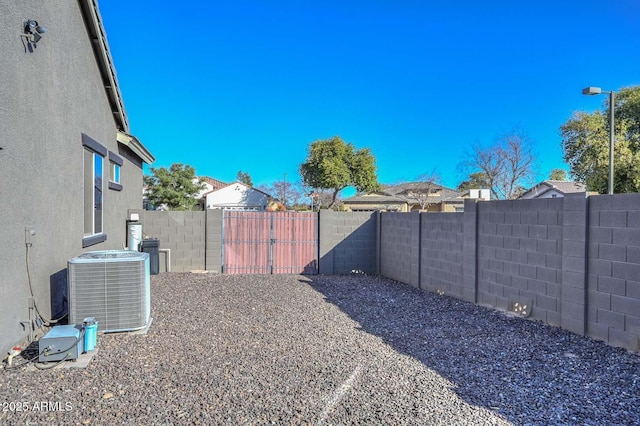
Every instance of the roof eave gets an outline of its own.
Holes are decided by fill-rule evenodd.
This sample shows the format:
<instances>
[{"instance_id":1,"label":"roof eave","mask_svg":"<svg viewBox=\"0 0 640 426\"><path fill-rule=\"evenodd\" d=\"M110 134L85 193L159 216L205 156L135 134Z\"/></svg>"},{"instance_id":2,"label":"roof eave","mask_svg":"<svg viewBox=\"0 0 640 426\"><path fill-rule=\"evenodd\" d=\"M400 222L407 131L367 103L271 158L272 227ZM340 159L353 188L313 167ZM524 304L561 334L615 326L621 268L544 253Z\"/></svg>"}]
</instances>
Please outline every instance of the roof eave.
<instances>
[{"instance_id":1,"label":"roof eave","mask_svg":"<svg viewBox=\"0 0 640 426\"><path fill-rule=\"evenodd\" d=\"M83 16L92 47L99 67L102 80L118 130L129 133L129 125L125 110L121 93L119 87L115 70L109 48L99 9L97 0L78 0Z\"/></svg>"},{"instance_id":2,"label":"roof eave","mask_svg":"<svg viewBox=\"0 0 640 426\"><path fill-rule=\"evenodd\" d=\"M117 141L127 146L147 164L151 164L155 161L155 157L150 153L138 139L134 136L124 132L117 132Z\"/></svg>"},{"instance_id":3,"label":"roof eave","mask_svg":"<svg viewBox=\"0 0 640 426\"><path fill-rule=\"evenodd\" d=\"M119 88L115 69L109 48L98 5L98 0L78 0L92 48L94 52L104 87L114 119L115 124L118 131L117 136L117 140L126 145L146 163L150 164L154 162L155 158L137 138L130 134L128 119L125 110L122 95Z\"/></svg>"}]
</instances>

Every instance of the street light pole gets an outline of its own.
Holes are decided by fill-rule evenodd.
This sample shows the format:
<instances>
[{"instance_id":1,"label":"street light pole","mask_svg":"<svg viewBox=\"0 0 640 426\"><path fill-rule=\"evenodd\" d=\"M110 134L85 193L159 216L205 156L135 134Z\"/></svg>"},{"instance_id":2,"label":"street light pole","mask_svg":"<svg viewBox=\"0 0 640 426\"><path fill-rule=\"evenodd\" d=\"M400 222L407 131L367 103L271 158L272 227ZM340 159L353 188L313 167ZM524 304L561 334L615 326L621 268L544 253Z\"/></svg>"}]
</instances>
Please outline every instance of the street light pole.
<instances>
[{"instance_id":1,"label":"street light pole","mask_svg":"<svg viewBox=\"0 0 640 426\"><path fill-rule=\"evenodd\" d=\"M608 190L608 194L614 194L614 143L615 138L614 129L614 104L615 96L614 91L603 91L598 87L587 87L582 90L582 94L586 95L609 94L609 134L610 138L609 149L609 167Z\"/></svg>"},{"instance_id":2,"label":"street light pole","mask_svg":"<svg viewBox=\"0 0 640 426\"><path fill-rule=\"evenodd\" d=\"M609 156L609 179L608 192L610 195L614 193L614 185L613 187L614 179L614 95L614 91L609 91L609 99L610 121L610 133Z\"/></svg>"}]
</instances>

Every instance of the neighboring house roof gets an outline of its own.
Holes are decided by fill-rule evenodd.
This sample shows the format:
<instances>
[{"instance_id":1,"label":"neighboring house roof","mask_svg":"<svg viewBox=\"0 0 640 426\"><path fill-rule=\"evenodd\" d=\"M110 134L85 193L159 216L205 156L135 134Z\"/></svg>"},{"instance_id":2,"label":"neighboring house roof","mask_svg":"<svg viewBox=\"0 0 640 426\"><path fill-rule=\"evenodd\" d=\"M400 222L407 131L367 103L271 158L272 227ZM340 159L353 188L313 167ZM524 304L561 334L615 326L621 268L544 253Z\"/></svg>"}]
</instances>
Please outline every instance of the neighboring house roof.
<instances>
[{"instance_id":1,"label":"neighboring house roof","mask_svg":"<svg viewBox=\"0 0 640 426\"><path fill-rule=\"evenodd\" d=\"M585 192L587 189L586 185L582 183L567 181L550 180L544 182L550 184L551 184L558 190L564 193L570 193Z\"/></svg>"},{"instance_id":2,"label":"neighboring house roof","mask_svg":"<svg viewBox=\"0 0 640 426\"><path fill-rule=\"evenodd\" d=\"M427 182L411 182L398 185L390 186L385 188L385 192L398 196L404 197L411 202L419 202L413 194L427 191L438 194L432 196L428 195L427 201L432 202L437 202L448 199L459 197L461 193L438 184Z\"/></svg>"},{"instance_id":3,"label":"neighboring house roof","mask_svg":"<svg viewBox=\"0 0 640 426\"><path fill-rule=\"evenodd\" d=\"M445 202L463 202L460 193L444 186L427 182L410 182L397 185L393 185L383 186L381 190L367 193L358 194L342 201L347 204L352 203L368 203L385 204L398 203L421 204L421 201L416 198L413 193L424 191L437 191L437 195L428 195L426 199L426 204L435 204Z\"/></svg>"},{"instance_id":4,"label":"neighboring house roof","mask_svg":"<svg viewBox=\"0 0 640 426\"><path fill-rule=\"evenodd\" d=\"M405 203L407 198L398 196L385 194L386 193L377 191L372 193L358 194L354 196L344 199L343 202L364 202L387 203Z\"/></svg>"},{"instance_id":5,"label":"neighboring house roof","mask_svg":"<svg viewBox=\"0 0 640 426\"><path fill-rule=\"evenodd\" d=\"M114 120L119 131L117 137L117 141L127 146L146 163L150 164L154 162L155 158L135 136L131 135L127 116L125 110L122 96L119 87L116 72L114 67L101 17L98 6L97 0L79 0L79 3L85 24L99 69L105 91L113 114Z\"/></svg>"},{"instance_id":6,"label":"neighboring house roof","mask_svg":"<svg viewBox=\"0 0 640 426\"><path fill-rule=\"evenodd\" d=\"M212 189L202 195L206 195L206 194L225 187L230 185L224 182L207 176L203 176L198 178L201 179L209 186L211 186Z\"/></svg>"},{"instance_id":7,"label":"neighboring house roof","mask_svg":"<svg viewBox=\"0 0 640 426\"><path fill-rule=\"evenodd\" d=\"M522 194L519 198L524 199L537 198L542 196L549 191L555 191L562 194L586 192L587 188L585 184L570 181L550 180L546 180L537 184Z\"/></svg>"},{"instance_id":8,"label":"neighboring house roof","mask_svg":"<svg viewBox=\"0 0 640 426\"><path fill-rule=\"evenodd\" d=\"M392 185L387 185L383 186L383 191L387 193L394 194L408 193L414 191L439 190L447 191L451 192L455 192L454 190L432 182L407 182L402 184Z\"/></svg>"}]
</instances>

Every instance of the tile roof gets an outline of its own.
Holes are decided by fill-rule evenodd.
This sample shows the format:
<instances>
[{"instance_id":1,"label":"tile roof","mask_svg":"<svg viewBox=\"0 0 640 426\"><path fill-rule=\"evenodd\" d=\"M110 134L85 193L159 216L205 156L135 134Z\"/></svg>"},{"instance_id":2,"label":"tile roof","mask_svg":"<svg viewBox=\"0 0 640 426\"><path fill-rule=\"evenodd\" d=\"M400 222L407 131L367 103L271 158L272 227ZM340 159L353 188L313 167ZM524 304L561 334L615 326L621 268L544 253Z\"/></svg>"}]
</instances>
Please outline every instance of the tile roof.
<instances>
[{"instance_id":1,"label":"tile roof","mask_svg":"<svg viewBox=\"0 0 640 426\"><path fill-rule=\"evenodd\" d=\"M371 195L367 195L357 194L357 195L344 199L343 202L366 202L379 204L380 203L403 203L407 202L406 197L402 197L398 196L381 194L373 196Z\"/></svg>"},{"instance_id":2,"label":"tile roof","mask_svg":"<svg viewBox=\"0 0 640 426\"><path fill-rule=\"evenodd\" d=\"M411 191L433 189L439 189L443 191L443 193L446 192L457 193L454 190L432 182L409 182L396 185L385 185L382 190L387 193L396 195L407 191Z\"/></svg>"},{"instance_id":3,"label":"tile roof","mask_svg":"<svg viewBox=\"0 0 640 426\"><path fill-rule=\"evenodd\" d=\"M409 195L412 192L437 189L441 194L427 197L427 204L436 204L442 202L458 201L462 194L444 186L428 182L409 182L396 185L386 185L379 191L362 194L357 194L342 201L350 203L364 203L366 202L379 204L382 203L399 203L420 204L420 202L416 197Z\"/></svg>"},{"instance_id":4,"label":"tile roof","mask_svg":"<svg viewBox=\"0 0 640 426\"><path fill-rule=\"evenodd\" d=\"M534 198L539 196L553 189L563 194L586 192L587 188L585 184L571 181L551 180L546 180L537 184L522 194L519 198L525 198L532 193Z\"/></svg>"},{"instance_id":5,"label":"tile roof","mask_svg":"<svg viewBox=\"0 0 640 426\"><path fill-rule=\"evenodd\" d=\"M576 182L568 181L551 180L547 180L543 182L548 184L560 191L564 193L569 193L584 192L588 189L585 184Z\"/></svg>"},{"instance_id":6,"label":"tile roof","mask_svg":"<svg viewBox=\"0 0 640 426\"><path fill-rule=\"evenodd\" d=\"M222 188L228 186L228 184L219 180L211 178L211 177L204 176L199 178L203 180L203 181L209 184L213 187L213 190L217 190Z\"/></svg>"}]
</instances>

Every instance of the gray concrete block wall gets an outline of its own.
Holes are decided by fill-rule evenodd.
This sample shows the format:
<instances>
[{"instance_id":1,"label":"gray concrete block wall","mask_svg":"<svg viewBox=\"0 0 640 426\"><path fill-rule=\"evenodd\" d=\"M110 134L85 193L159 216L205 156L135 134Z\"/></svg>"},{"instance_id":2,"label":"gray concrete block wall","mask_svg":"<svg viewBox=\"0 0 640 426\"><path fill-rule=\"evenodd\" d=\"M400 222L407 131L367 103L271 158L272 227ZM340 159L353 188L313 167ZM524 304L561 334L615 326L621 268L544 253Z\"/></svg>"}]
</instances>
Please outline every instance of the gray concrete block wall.
<instances>
[{"instance_id":1,"label":"gray concrete block wall","mask_svg":"<svg viewBox=\"0 0 640 426\"><path fill-rule=\"evenodd\" d=\"M620 194L612 196L604 195L589 198L588 284L587 289L588 302L587 315L587 334L591 337L636 351L640 350L640 194Z\"/></svg>"},{"instance_id":2,"label":"gray concrete block wall","mask_svg":"<svg viewBox=\"0 0 640 426\"><path fill-rule=\"evenodd\" d=\"M579 334L584 334L632 350L640 350L640 194L586 197L582 193L563 198L485 202L465 201L465 213L381 213L323 211L320 215L319 255L321 274L340 274L358 270L375 273L421 288L506 310L516 301L532 304L531 317ZM222 259L222 212L150 212L131 210L140 214L146 235L160 238L162 248L172 248L172 271L206 269L219 272Z\"/></svg>"},{"instance_id":3,"label":"gray concrete block wall","mask_svg":"<svg viewBox=\"0 0 640 426\"><path fill-rule=\"evenodd\" d=\"M323 209L319 214L319 274L346 274L356 270L375 275L377 271L377 260L378 220L379 212L337 212Z\"/></svg>"},{"instance_id":4,"label":"gray concrete block wall","mask_svg":"<svg viewBox=\"0 0 640 426\"><path fill-rule=\"evenodd\" d=\"M587 268L586 255L588 214L587 210L588 200L584 194L568 194L563 199L563 209L562 270L562 285L560 291L561 317L561 326L574 333L582 335L586 334L586 316L587 296L586 292Z\"/></svg>"},{"instance_id":5,"label":"gray concrete block wall","mask_svg":"<svg viewBox=\"0 0 640 426\"><path fill-rule=\"evenodd\" d=\"M205 270L206 239L205 235L206 213L202 211L148 211L135 209L128 212L133 213L138 213L143 226L143 237L148 238L158 238L160 242L160 248L171 250L171 272L185 272L193 270Z\"/></svg>"},{"instance_id":6,"label":"gray concrete block wall","mask_svg":"<svg viewBox=\"0 0 640 426\"><path fill-rule=\"evenodd\" d=\"M160 239L161 248L171 249L171 271L178 272L204 269L214 272L221 272L223 259L222 248L223 231L222 210L214 210L187 212L167 212L136 210L130 210L130 213L139 213L145 236ZM320 247L320 273L329 274L340 274L349 273L353 270L359 270L371 274L377 273L377 246L378 234L377 213L363 212L345 212L323 211L320 215L321 242Z\"/></svg>"},{"instance_id":7,"label":"gray concrete block wall","mask_svg":"<svg viewBox=\"0 0 640 426\"><path fill-rule=\"evenodd\" d=\"M465 298L463 272L464 258L463 254L464 236L464 213L421 213L421 228L420 233L422 246L420 252L421 260L420 277L420 286L424 289L441 294L449 295L459 298Z\"/></svg>"},{"instance_id":8,"label":"gray concrete block wall","mask_svg":"<svg viewBox=\"0 0 640 426\"><path fill-rule=\"evenodd\" d=\"M510 310L515 302L531 306L531 318L559 326L561 321L560 286L562 275L562 237L563 203L562 199L536 199L530 200L496 201L478 203L478 302L487 305L505 310Z\"/></svg>"},{"instance_id":9,"label":"gray concrete block wall","mask_svg":"<svg viewBox=\"0 0 640 426\"><path fill-rule=\"evenodd\" d=\"M214 209L210 209L206 211L206 231L205 240L206 244L205 255L205 270L217 273L222 273L223 256L222 253L223 229L223 210Z\"/></svg>"},{"instance_id":10,"label":"gray concrete block wall","mask_svg":"<svg viewBox=\"0 0 640 426\"><path fill-rule=\"evenodd\" d=\"M420 286L419 266L420 258L419 253L420 249L419 238L420 217L419 213L404 213L386 212L381 214L380 249L380 273L384 276L416 287Z\"/></svg>"},{"instance_id":11,"label":"gray concrete block wall","mask_svg":"<svg viewBox=\"0 0 640 426\"><path fill-rule=\"evenodd\" d=\"M461 299L471 302L477 303L477 261L478 257L477 248L478 250L477 240L478 214L477 216L478 205L478 201L469 199L465 201L463 220L463 283Z\"/></svg>"}]
</instances>

